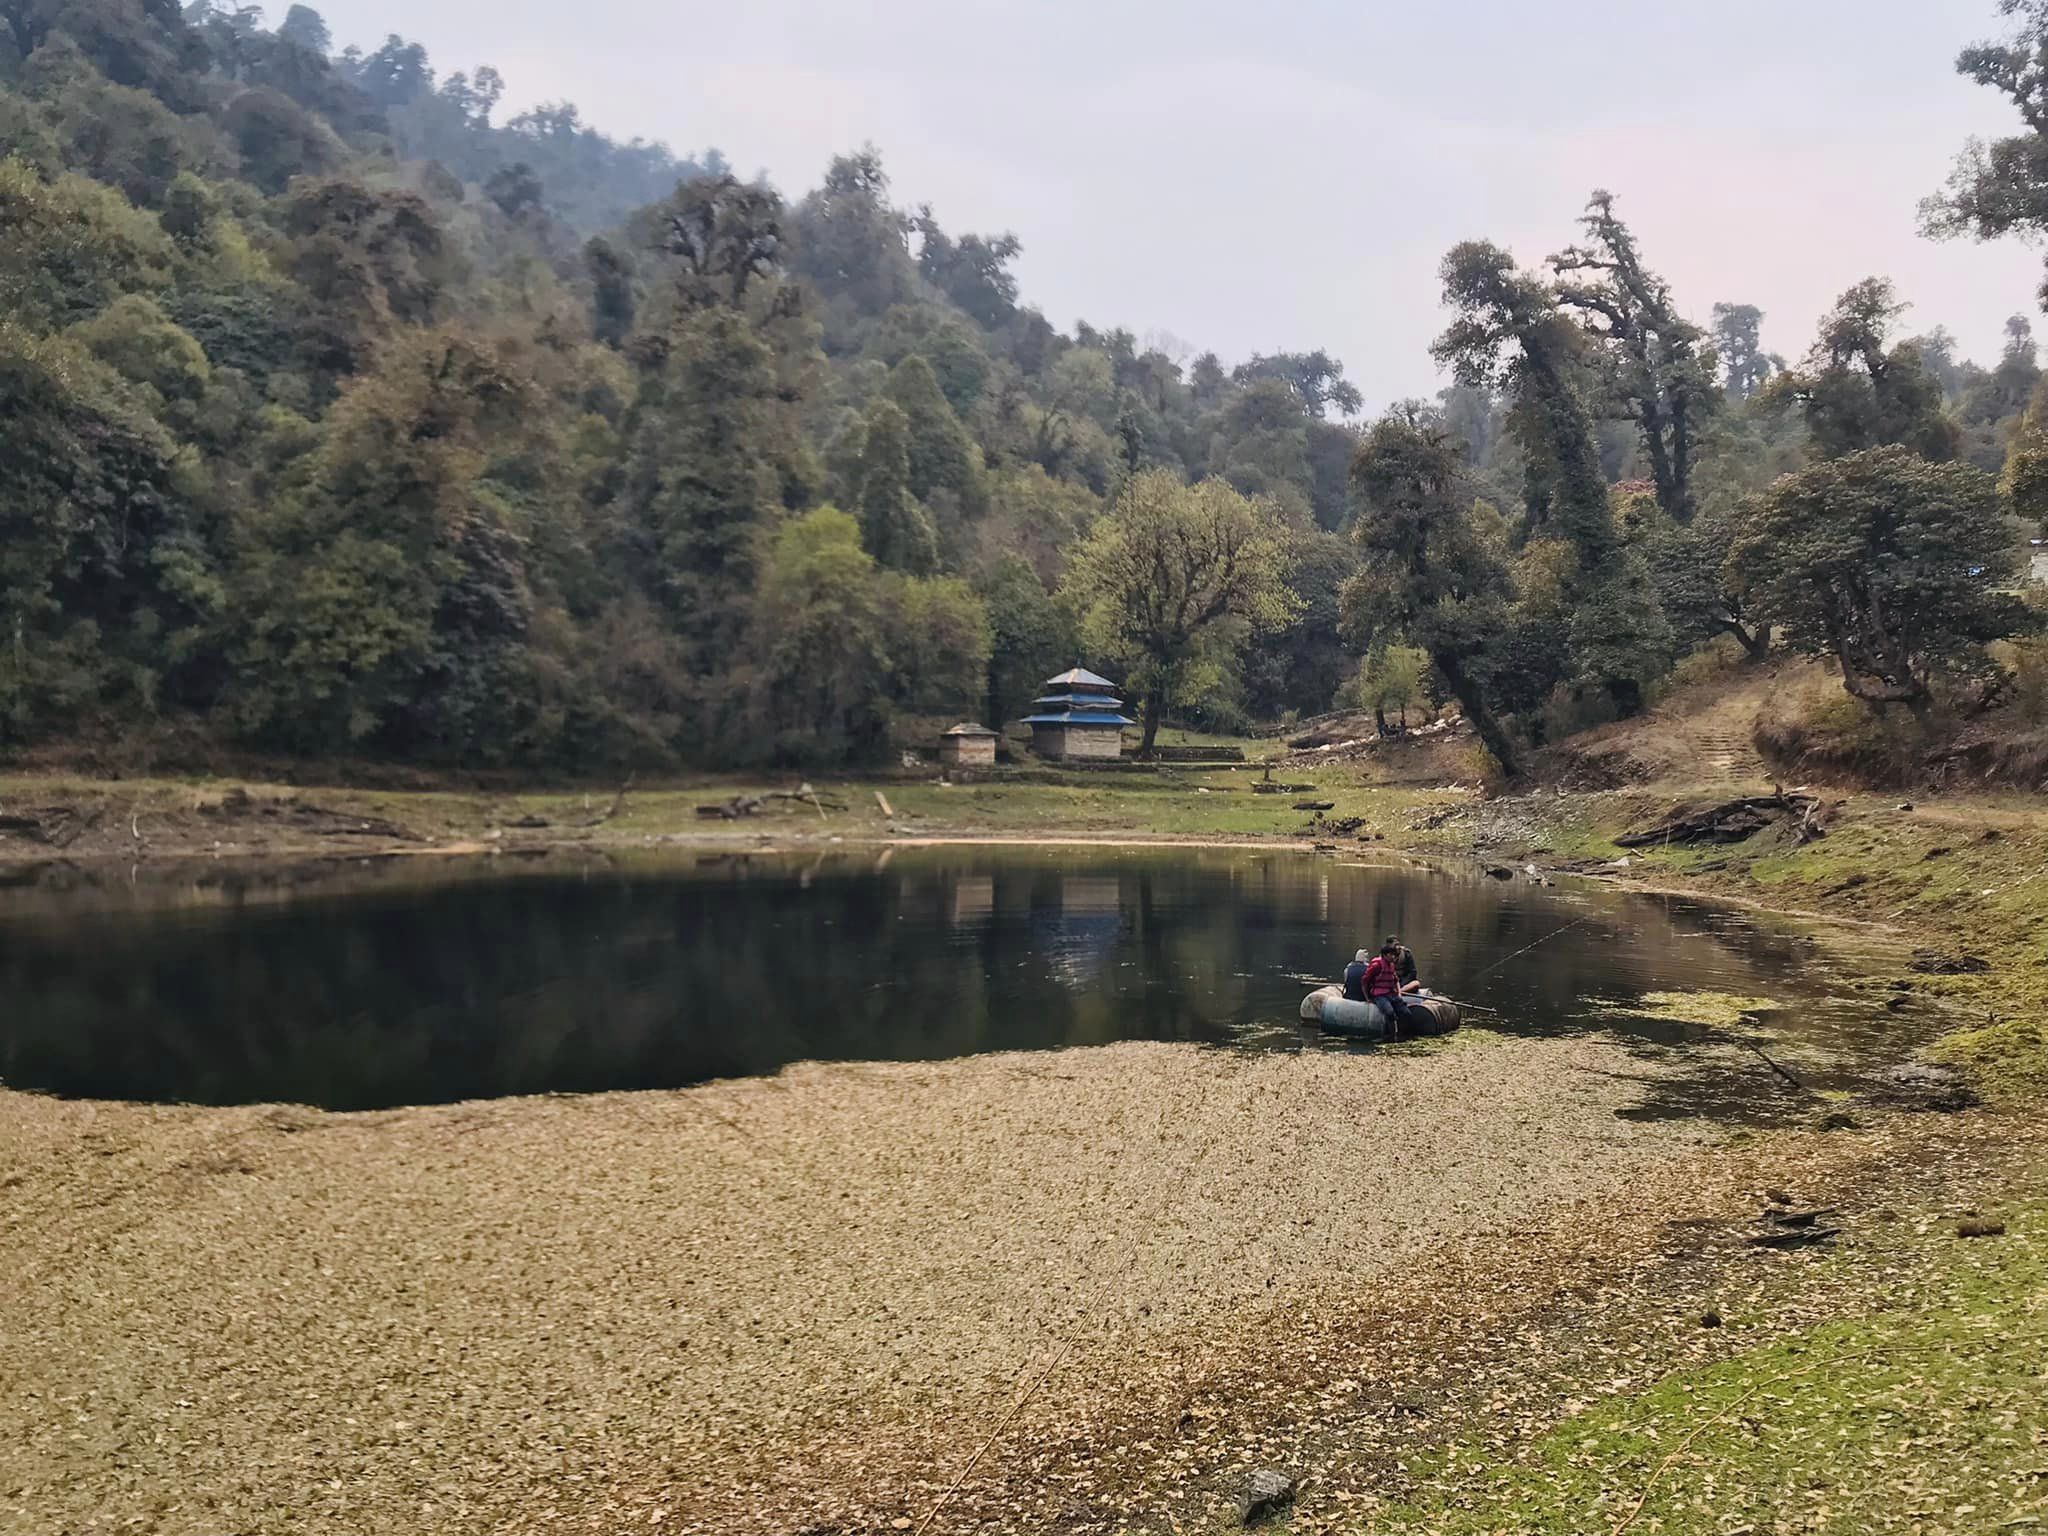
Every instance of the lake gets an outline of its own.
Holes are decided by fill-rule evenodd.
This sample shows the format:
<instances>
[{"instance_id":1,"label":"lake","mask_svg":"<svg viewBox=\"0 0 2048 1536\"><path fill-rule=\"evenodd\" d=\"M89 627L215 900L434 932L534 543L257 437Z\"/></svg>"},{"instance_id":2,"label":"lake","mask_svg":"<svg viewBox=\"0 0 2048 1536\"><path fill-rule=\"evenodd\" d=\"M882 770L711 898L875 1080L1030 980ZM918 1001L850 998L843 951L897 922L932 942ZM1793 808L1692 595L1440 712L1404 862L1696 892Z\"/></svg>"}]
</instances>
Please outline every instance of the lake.
<instances>
[{"instance_id":1,"label":"lake","mask_svg":"<svg viewBox=\"0 0 2048 1536\"><path fill-rule=\"evenodd\" d=\"M1331 856L1246 849L957 846L839 849L820 855L554 855L542 859L384 860L283 868L220 863L138 872L24 871L0 880L0 1082L61 1095L218 1104L281 1101L355 1110L532 1093L678 1087L711 1079L766 1074L797 1060L926 1060L1137 1039L1262 1049L1370 1049L1323 1042L1295 1021L1309 978L1335 978L1355 950L1396 932L1418 953L1424 983L1486 1010L1467 1025L1532 1034L1608 1029L1644 1051L1681 1051L1706 1031L1628 1015L1644 993L1699 989L1794 1000L1771 1034L1825 1080L1859 1054L1904 1049L1872 1025L1873 1004L1848 998L1831 954L1799 927L1690 901ZM1693 1103L1769 1096L1776 1087L1761 1069L1727 1082L1702 1072Z\"/></svg>"}]
</instances>

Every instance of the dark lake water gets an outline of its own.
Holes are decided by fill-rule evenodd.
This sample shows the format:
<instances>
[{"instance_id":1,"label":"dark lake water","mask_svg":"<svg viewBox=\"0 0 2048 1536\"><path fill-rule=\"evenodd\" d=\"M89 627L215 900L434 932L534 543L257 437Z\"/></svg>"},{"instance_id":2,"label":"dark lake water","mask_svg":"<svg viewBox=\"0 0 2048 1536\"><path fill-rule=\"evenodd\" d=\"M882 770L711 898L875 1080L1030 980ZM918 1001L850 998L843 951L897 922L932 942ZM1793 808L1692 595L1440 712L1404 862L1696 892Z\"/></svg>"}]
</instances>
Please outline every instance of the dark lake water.
<instances>
[{"instance_id":1,"label":"dark lake water","mask_svg":"<svg viewBox=\"0 0 2048 1536\"><path fill-rule=\"evenodd\" d=\"M215 1103L291 1101L352 1110L524 1093L663 1087L774 1071L795 1060L916 1060L1142 1039L1286 1049L1326 1048L1295 1020L1307 977L1334 978L1355 950L1397 932L1418 952L1424 983L1499 1014L1467 1023L1529 1034L1613 1029L1645 1051L1682 1049L1702 1031L1597 1011L1662 989L1784 994L1802 1007L1772 1023L1776 1038L1827 1055L1862 1049L1871 1005L1836 1002L1841 980L1802 931L1695 903L1293 853L1236 850L958 847L848 850L817 856L552 857L544 860L402 861L287 871L212 865L129 880L47 872L0 880L0 1082L65 1095ZM1745 1070L1739 1087L1701 1093L1769 1092L1768 1074Z\"/></svg>"}]
</instances>

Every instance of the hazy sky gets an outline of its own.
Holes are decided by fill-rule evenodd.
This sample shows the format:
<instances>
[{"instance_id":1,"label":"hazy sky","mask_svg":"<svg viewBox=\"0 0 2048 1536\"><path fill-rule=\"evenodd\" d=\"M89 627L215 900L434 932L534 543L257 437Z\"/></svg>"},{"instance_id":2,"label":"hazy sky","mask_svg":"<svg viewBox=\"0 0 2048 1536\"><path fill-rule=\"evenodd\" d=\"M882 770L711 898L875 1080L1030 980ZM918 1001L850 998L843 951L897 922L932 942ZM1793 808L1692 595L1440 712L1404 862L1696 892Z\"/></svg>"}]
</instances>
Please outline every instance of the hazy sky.
<instances>
[{"instance_id":1,"label":"hazy sky","mask_svg":"<svg viewBox=\"0 0 2048 1536\"><path fill-rule=\"evenodd\" d=\"M1952 73L1958 47L1999 30L1994 0L1723 0L1709 7L1644 0L1068 0L753 0L675 5L642 0L316 0L340 42L373 45L394 28L425 43L442 73L491 62L508 80L508 107L568 98L608 133L664 139L680 151L716 144L744 174L761 168L792 198L814 183L833 152L871 141L882 151L900 204L930 201L947 229L1017 232L1024 296L1055 320L1167 332L1233 360L1254 351L1325 347L1342 357L1371 406L1439 387L1426 347L1441 324L1435 266L1455 240L1487 236L1531 264L1568 241L1588 191L1612 189L1652 259L1702 324L1717 299L1759 304L1772 350L1800 353L1832 296L1863 275L1889 274L1913 303L1909 327L1948 326L1982 362L1996 356L2004 316L2034 309L2040 257L2019 244L1932 243L1916 235L1916 202L1940 185L1963 139L2008 129L2000 100Z\"/></svg>"}]
</instances>

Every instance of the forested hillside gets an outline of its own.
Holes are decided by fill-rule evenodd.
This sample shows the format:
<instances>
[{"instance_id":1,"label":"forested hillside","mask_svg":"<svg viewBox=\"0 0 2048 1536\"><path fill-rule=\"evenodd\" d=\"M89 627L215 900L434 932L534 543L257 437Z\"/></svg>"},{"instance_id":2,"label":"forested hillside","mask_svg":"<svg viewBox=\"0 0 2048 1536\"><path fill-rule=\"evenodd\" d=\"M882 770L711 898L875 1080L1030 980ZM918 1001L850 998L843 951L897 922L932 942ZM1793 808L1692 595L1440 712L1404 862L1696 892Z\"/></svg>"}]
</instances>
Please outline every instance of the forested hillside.
<instances>
[{"instance_id":1,"label":"forested hillside","mask_svg":"<svg viewBox=\"0 0 2048 1536\"><path fill-rule=\"evenodd\" d=\"M1681 314L1607 193L1594 194L1578 237L1534 274L1483 242L1446 257L1448 390L1366 427L1341 364L1319 350L1226 360L1084 323L1064 334L1021 300L1015 234L949 232L931 207L899 208L873 148L838 157L801 197L737 179L720 155L609 140L563 103L496 121L504 83L488 65L442 76L414 43L337 51L320 16L140 0L0 0L0 749L103 738L472 766L840 764L881 757L901 716L1016 717L1042 677L1079 659L1127 680L1153 729L1164 714L1216 726L1431 693L1459 700L1503 765L1557 732L1640 710L1671 669L1701 645L1791 646L1836 656L1851 695L1918 716L1996 694L2013 661L1984 647L2033 628L2012 584L2042 471L2028 412L2040 375L2026 320L1990 369L1959 360L1945 332L1905 335L1900 300L1880 278L1850 288L1798 362L1766 353L1755 308L1721 303L1704 326ZM1962 172L1940 218L1988 234ZM1990 187L2026 158L1979 167Z\"/></svg>"}]
</instances>

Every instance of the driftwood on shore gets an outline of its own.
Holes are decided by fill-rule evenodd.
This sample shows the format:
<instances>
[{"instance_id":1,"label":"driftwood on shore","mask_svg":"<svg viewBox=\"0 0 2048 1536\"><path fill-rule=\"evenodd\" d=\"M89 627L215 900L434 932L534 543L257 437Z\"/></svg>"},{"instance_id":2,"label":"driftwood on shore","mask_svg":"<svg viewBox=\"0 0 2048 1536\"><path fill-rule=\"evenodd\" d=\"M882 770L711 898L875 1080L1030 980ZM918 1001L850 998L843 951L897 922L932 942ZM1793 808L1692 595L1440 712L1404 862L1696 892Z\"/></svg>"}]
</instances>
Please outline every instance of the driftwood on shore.
<instances>
[{"instance_id":1,"label":"driftwood on shore","mask_svg":"<svg viewBox=\"0 0 2048 1536\"><path fill-rule=\"evenodd\" d=\"M611 820L619 814L626 794L634 782L634 776L630 776L620 785L612 800L605 810L583 824L586 828L599 826Z\"/></svg>"},{"instance_id":2,"label":"driftwood on shore","mask_svg":"<svg viewBox=\"0 0 2048 1536\"><path fill-rule=\"evenodd\" d=\"M843 811L848 809L843 802L826 800L807 784L794 791L770 791L760 795L737 795L725 801L697 805L695 813L701 819L735 820L754 816L770 802L780 802L803 805L817 811L821 816L827 811Z\"/></svg>"},{"instance_id":3,"label":"driftwood on shore","mask_svg":"<svg viewBox=\"0 0 2048 1536\"><path fill-rule=\"evenodd\" d=\"M1680 813L1655 826L1613 839L1622 848L1740 842L1771 826L1790 825L1798 842L1805 843L1824 835L1828 809L1819 797L1799 791L1779 791L1769 795L1739 797L1702 809Z\"/></svg>"},{"instance_id":4,"label":"driftwood on shore","mask_svg":"<svg viewBox=\"0 0 2048 1536\"><path fill-rule=\"evenodd\" d=\"M239 786L227 792L216 806L205 808L201 814L230 823L263 822L296 832L326 836L369 837L402 842L427 842L423 834L387 818L336 809L301 799L296 795L280 798L253 796Z\"/></svg>"},{"instance_id":5,"label":"driftwood on shore","mask_svg":"<svg viewBox=\"0 0 2048 1536\"><path fill-rule=\"evenodd\" d=\"M67 847L100 821L104 813L104 807L80 808L66 805L33 808L17 812L0 812L0 836L17 835L42 845L61 849Z\"/></svg>"}]
</instances>

